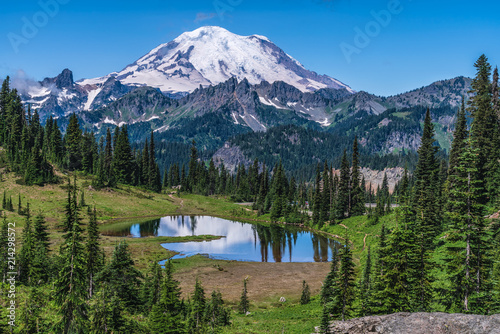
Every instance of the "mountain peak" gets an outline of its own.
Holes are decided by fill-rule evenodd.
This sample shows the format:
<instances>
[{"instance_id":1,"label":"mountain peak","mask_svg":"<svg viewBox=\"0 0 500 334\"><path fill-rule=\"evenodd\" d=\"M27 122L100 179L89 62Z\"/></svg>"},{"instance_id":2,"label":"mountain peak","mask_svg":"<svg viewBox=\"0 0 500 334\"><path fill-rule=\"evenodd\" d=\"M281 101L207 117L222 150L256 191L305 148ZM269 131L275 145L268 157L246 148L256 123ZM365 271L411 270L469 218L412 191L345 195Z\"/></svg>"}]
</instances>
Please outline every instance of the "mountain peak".
<instances>
[{"instance_id":1,"label":"mountain peak","mask_svg":"<svg viewBox=\"0 0 500 334\"><path fill-rule=\"evenodd\" d=\"M233 77L239 80L247 79L250 84L259 84L263 81L273 82L282 81L294 86L304 92L309 92L324 88L344 89L353 92L350 87L333 78L310 71L297 61L273 43L266 37L258 35L240 36L218 26L205 26L192 31L183 33L172 41L158 46L132 64L117 73L110 74L126 85L133 86L149 86L158 88L165 93L178 93L192 92L200 86L205 87L224 82ZM84 81L85 83L104 82L104 77Z\"/></svg>"}]
</instances>

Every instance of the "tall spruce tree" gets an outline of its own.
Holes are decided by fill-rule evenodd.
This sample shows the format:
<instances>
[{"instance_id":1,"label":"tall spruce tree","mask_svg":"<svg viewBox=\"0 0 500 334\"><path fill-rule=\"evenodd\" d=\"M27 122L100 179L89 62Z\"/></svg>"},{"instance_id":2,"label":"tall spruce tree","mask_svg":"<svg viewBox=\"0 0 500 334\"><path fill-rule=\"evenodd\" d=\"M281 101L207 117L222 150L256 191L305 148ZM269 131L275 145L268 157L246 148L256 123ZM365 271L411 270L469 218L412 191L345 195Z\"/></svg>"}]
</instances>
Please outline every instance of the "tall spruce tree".
<instances>
[{"instance_id":1,"label":"tall spruce tree","mask_svg":"<svg viewBox=\"0 0 500 334\"><path fill-rule=\"evenodd\" d=\"M142 276L141 272L134 267L134 262L128 249L128 245L125 241L121 241L115 248L111 260L96 277L95 280L100 282L109 286L116 295L124 304L124 306L132 312L136 311L140 303L139 295L140 279Z\"/></svg>"},{"instance_id":2,"label":"tall spruce tree","mask_svg":"<svg viewBox=\"0 0 500 334\"><path fill-rule=\"evenodd\" d=\"M349 202L350 194L349 190L350 178L350 170L346 150L344 151L341 162L340 175L338 189L337 214L337 219L344 219L349 212Z\"/></svg>"},{"instance_id":3,"label":"tall spruce tree","mask_svg":"<svg viewBox=\"0 0 500 334\"><path fill-rule=\"evenodd\" d=\"M364 201L364 192L360 184L361 180L361 175L359 162L359 158L358 141L356 136L353 143L352 166L351 170L350 185L350 206L349 210L350 216L357 216L361 215L365 212Z\"/></svg>"},{"instance_id":4,"label":"tall spruce tree","mask_svg":"<svg viewBox=\"0 0 500 334\"><path fill-rule=\"evenodd\" d=\"M447 254L446 270L450 284L446 299L446 307L453 312L482 313L488 310L490 285L489 278L491 263L488 258L488 249L491 241L487 232L484 220L484 206L482 202L484 190L482 180L478 180L479 176L477 167L480 157L479 150L474 144L472 134L469 139L465 140L466 146L458 159L453 171L450 175L449 199L447 215L450 223L448 236L445 247Z\"/></svg>"},{"instance_id":5,"label":"tall spruce tree","mask_svg":"<svg viewBox=\"0 0 500 334\"><path fill-rule=\"evenodd\" d=\"M87 287L85 255L85 250L83 242L82 232L77 210L66 212L66 218L69 228L64 236L64 242L60 250L60 268L58 276L55 283L55 302L59 307L60 321L54 325L56 332L63 333L79 333L84 332L87 327L87 306L86 302L87 292ZM68 186L68 206L76 208L76 192L72 188L76 188L76 184L72 187L70 183Z\"/></svg>"},{"instance_id":6,"label":"tall spruce tree","mask_svg":"<svg viewBox=\"0 0 500 334\"><path fill-rule=\"evenodd\" d=\"M92 298L94 292L95 282L95 277L102 268L104 264L103 261L104 257L104 253L99 244L100 235L97 224L96 210L94 206L94 208L90 215L88 224L87 229L86 252L86 258L89 292L89 298Z\"/></svg>"}]
</instances>

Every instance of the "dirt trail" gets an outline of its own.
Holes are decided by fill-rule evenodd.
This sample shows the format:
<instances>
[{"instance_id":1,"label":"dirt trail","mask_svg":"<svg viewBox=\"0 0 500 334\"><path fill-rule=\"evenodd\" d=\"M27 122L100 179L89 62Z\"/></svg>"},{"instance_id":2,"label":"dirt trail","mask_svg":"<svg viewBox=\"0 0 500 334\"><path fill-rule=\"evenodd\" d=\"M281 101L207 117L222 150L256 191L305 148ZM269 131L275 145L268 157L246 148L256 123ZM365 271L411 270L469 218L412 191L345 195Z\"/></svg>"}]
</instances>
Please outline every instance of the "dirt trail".
<instances>
[{"instance_id":1,"label":"dirt trail","mask_svg":"<svg viewBox=\"0 0 500 334\"><path fill-rule=\"evenodd\" d=\"M182 198L179 203L179 198L174 197L172 194L167 195L173 200L175 205L179 205L179 208L175 211L178 213L180 213L180 210L182 210L184 206L184 201Z\"/></svg>"}]
</instances>

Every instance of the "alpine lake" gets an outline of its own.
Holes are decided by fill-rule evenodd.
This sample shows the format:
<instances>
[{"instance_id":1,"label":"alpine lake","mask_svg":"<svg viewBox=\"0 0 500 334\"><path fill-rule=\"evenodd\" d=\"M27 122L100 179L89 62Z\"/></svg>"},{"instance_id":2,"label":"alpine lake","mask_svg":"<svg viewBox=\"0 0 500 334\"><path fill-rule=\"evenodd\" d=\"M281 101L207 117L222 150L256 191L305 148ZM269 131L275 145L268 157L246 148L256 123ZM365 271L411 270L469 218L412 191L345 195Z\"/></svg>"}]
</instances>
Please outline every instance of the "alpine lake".
<instances>
[{"instance_id":1,"label":"alpine lake","mask_svg":"<svg viewBox=\"0 0 500 334\"><path fill-rule=\"evenodd\" d=\"M221 238L212 241L166 243L162 244L163 247L177 253L172 259L183 258L198 254L204 255L214 259L261 262L326 262L331 260L333 251L340 246L337 241L294 226L280 225L275 224L268 226L235 221L209 216L167 216L162 218L139 223L135 223L103 226L100 233L110 236L138 238L167 236L174 237L207 235L220 236Z\"/></svg>"}]
</instances>

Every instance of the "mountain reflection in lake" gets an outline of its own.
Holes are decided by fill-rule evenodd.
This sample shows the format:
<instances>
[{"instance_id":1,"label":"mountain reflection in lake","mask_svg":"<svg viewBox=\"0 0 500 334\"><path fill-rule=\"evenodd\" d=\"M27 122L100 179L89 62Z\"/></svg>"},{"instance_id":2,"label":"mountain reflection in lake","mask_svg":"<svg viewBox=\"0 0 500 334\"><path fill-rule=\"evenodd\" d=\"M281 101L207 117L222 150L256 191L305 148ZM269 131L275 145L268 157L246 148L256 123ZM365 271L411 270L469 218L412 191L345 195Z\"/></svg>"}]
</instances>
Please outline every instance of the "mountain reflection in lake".
<instances>
[{"instance_id":1,"label":"mountain reflection in lake","mask_svg":"<svg viewBox=\"0 0 500 334\"><path fill-rule=\"evenodd\" d=\"M101 232L106 235L139 237L154 236L184 236L209 235L224 236L221 239L201 242L191 242L169 243L162 244L164 248L181 253L173 258L185 257L197 254L208 254L211 258L232 260L270 262L325 262L331 259L332 250L339 244L335 241L316 234L293 227L277 225L265 226L226 220L221 218L205 216L169 216L143 223L107 229Z\"/></svg>"}]
</instances>

